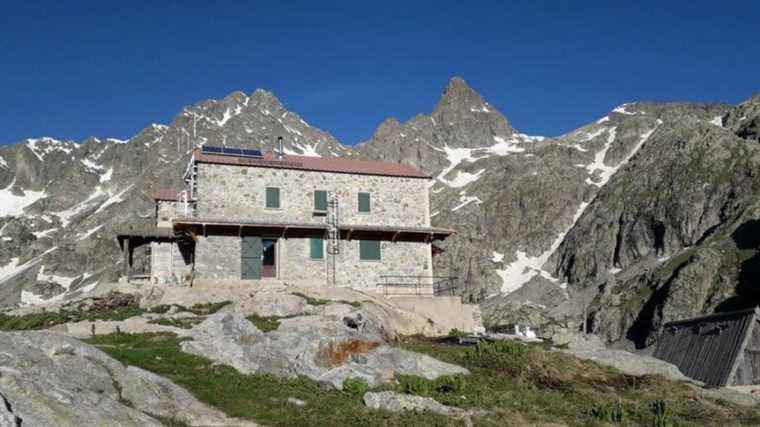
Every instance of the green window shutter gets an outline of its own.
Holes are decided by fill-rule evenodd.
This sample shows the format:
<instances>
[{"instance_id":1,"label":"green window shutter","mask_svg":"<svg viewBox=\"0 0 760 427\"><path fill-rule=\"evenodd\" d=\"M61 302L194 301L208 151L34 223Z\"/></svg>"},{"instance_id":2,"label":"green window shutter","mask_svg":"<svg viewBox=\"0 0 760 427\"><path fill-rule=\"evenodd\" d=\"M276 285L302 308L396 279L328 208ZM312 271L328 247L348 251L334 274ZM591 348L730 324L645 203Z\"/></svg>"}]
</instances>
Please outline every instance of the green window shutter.
<instances>
[{"instance_id":1,"label":"green window shutter","mask_svg":"<svg viewBox=\"0 0 760 427\"><path fill-rule=\"evenodd\" d=\"M266 208L280 208L280 193L279 188L267 187L266 190Z\"/></svg>"},{"instance_id":2,"label":"green window shutter","mask_svg":"<svg viewBox=\"0 0 760 427\"><path fill-rule=\"evenodd\" d=\"M361 212L366 213L370 212L371 208L370 201L370 193L365 193L362 192L358 193L358 211Z\"/></svg>"},{"instance_id":3,"label":"green window shutter","mask_svg":"<svg viewBox=\"0 0 760 427\"><path fill-rule=\"evenodd\" d=\"M327 191L314 191L314 211L327 211Z\"/></svg>"},{"instance_id":4,"label":"green window shutter","mask_svg":"<svg viewBox=\"0 0 760 427\"><path fill-rule=\"evenodd\" d=\"M377 261L381 260L381 256L380 241L374 240L360 240L360 260L373 261Z\"/></svg>"},{"instance_id":5,"label":"green window shutter","mask_svg":"<svg viewBox=\"0 0 760 427\"><path fill-rule=\"evenodd\" d=\"M310 258L316 260L320 260L324 259L324 246L322 238L310 238Z\"/></svg>"}]
</instances>

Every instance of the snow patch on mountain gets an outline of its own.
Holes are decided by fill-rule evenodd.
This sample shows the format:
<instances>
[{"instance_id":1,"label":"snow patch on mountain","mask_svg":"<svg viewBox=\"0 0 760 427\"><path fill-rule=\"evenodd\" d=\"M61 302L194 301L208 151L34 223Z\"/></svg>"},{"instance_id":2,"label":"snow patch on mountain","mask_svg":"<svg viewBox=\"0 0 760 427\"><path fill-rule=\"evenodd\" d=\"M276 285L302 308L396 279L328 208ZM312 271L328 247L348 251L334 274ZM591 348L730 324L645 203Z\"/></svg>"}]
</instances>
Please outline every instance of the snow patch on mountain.
<instances>
[{"instance_id":1,"label":"snow patch on mountain","mask_svg":"<svg viewBox=\"0 0 760 427\"><path fill-rule=\"evenodd\" d=\"M723 127L723 120L722 116L717 116L715 117L709 121L712 124L719 127Z\"/></svg>"},{"instance_id":2,"label":"snow patch on mountain","mask_svg":"<svg viewBox=\"0 0 760 427\"><path fill-rule=\"evenodd\" d=\"M558 280L551 275L552 274L542 269L544 265L560 245L566 235L572 228L589 205L587 202L582 202L577 209L574 215L571 225L562 231L552 243L549 249L538 256L533 257L529 256L523 251L517 251L515 255L517 259L508 265L502 270L495 271L502 278L502 286L501 290L504 295L511 293L520 288L530 280L539 275L557 284ZM559 286L564 288L563 283Z\"/></svg>"},{"instance_id":3,"label":"snow patch on mountain","mask_svg":"<svg viewBox=\"0 0 760 427\"><path fill-rule=\"evenodd\" d=\"M94 213L95 214L101 212L108 207L114 204L119 203L125 201L122 197L126 192L130 190L134 187L134 183L133 183L115 195L113 195L100 206Z\"/></svg>"},{"instance_id":4,"label":"snow patch on mountain","mask_svg":"<svg viewBox=\"0 0 760 427\"><path fill-rule=\"evenodd\" d=\"M110 181L112 177L113 172L113 168L112 167L108 169L100 176L99 181L100 183L104 183Z\"/></svg>"},{"instance_id":5,"label":"snow patch on mountain","mask_svg":"<svg viewBox=\"0 0 760 427\"><path fill-rule=\"evenodd\" d=\"M81 233L77 236L77 240L82 240L86 239L101 229L105 224L100 224L88 230L83 233Z\"/></svg>"},{"instance_id":6,"label":"snow patch on mountain","mask_svg":"<svg viewBox=\"0 0 760 427\"><path fill-rule=\"evenodd\" d=\"M538 136L531 136L523 134L516 134L508 138L500 136L493 136L495 144L490 146L471 148L452 148L447 145L441 148L428 144L433 149L440 152L444 152L449 163L450 164L438 174L435 180L431 181L428 186L432 187L437 181L454 188L457 188L467 184L467 179L473 179L473 175L466 172L460 172L454 180L445 179L447 175L463 162L473 163L479 160L493 155L504 156L514 153L524 152L525 148L520 145L529 142L541 141L545 138ZM481 172L475 174L479 177Z\"/></svg>"},{"instance_id":7,"label":"snow patch on mountain","mask_svg":"<svg viewBox=\"0 0 760 427\"><path fill-rule=\"evenodd\" d=\"M619 106L614 109L613 108L613 112L621 114L630 115L634 115L638 113L634 112L631 112L626 109L627 106L632 105L627 103Z\"/></svg>"},{"instance_id":8,"label":"snow patch on mountain","mask_svg":"<svg viewBox=\"0 0 760 427\"><path fill-rule=\"evenodd\" d=\"M598 172L600 178L599 182L596 182L590 178L586 178L586 183L601 187L608 181L610 176L617 170L616 167L607 166L604 162L607 153L616 137L616 127L604 128L608 133L607 140L603 148L596 153L593 162L585 167L592 176Z\"/></svg>"},{"instance_id":9,"label":"snow patch on mountain","mask_svg":"<svg viewBox=\"0 0 760 427\"><path fill-rule=\"evenodd\" d=\"M52 214L58 216L61 221L64 228L67 227L71 220L71 218L91 207L91 205L95 203L96 199L109 194L104 191L98 186L92 194L88 198L66 210L55 212Z\"/></svg>"},{"instance_id":10,"label":"snow patch on mountain","mask_svg":"<svg viewBox=\"0 0 760 427\"><path fill-rule=\"evenodd\" d=\"M40 262L44 256L53 251L57 250L57 247L53 247L24 263L19 265L19 258L11 258L11 262L3 266L0 266L0 284L24 272L29 268L34 266Z\"/></svg>"},{"instance_id":11,"label":"snow patch on mountain","mask_svg":"<svg viewBox=\"0 0 760 427\"><path fill-rule=\"evenodd\" d=\"M2 167L6 169L8 168L8 164L6 160L1 156L0 157L0 167Z\"/></svg>"},{"instance_id":12,"label":"snow patch on mountain","mask_svg":"<svg viewBox=\"0 0 760 427\"><path fill-rule=\"evenodd\" d=\"M43 137L41 138L32 138L26 139L26 146L40 161L44 161L45 156L55 151L60 151L70 155L74 148L78 148L78 144L71 141L62 141L49 137Z\"/></svg>"},{"instance_id":13,"label":"snow patch on mountain","mask_svg":"<svg viewBox=\"0 0 760 427\"><path fill-rule=\"evenodd\" d=\"M45 274L46 265L42 265L37 275L36 280L42 282L51 282L60 285L67 290L68 290L73 282L81 276L69 277L61 276L54 274Z\"/></svg>"},{"instance_id":14,"label":"snow patch on mountain","mask_svg":"<svg viewBox=\"0 0 760 427\"><path fill-rule=\"evenodd\" d=\"M22 216L24 209L39 200L48 196L44 191L38 191L24 190L21 196L14 194L11 190L16 181L14 176L13 181L4 189L0 190L0 217L9 216Z\"/></svg>"},{"instance_id":15,"label":"snow patch on mountain","mask_svg":"<svg viewBox=\"0 0 760 427\"><path fill-rule=\"evenodd\" d=\"M441 182L443 182L447 185L452 188L460 188L470 184L478 180L485 170L486 169L481 169L474 174L464 171L458 171L455 177L451 180L445 181L441 177Z\"/></svg>"},{"instance_id":16,"label":"snow patch on mountain","mask_svg":"<svg viewBox=\"0 0 760 427\"><path fill-rule=\"evenodd\" d=\"M593 174L598 171L600 180L596 182L587 177L586 183L600 187L604 186L615 173L622 167L626 165L630 160L640 149L655 131L662 121L658 119L657 124L654 128L641 134L637 143L631 151L626 156L622 161L615 166L607 166L604 161L606 154L615 138L615 128L610 128L610 133L605 147L596 154L593 162L587 167L589 174Z\"/></svg>"},{"instance_id":17,"label":"snow patch on mountain","mask_svg":"<svg viewBox=\"0 0 760 427\"><path fill-rule=\"evenodd\" d=\"M457 211L460 209L472 203L479 204L477 205L484 203L481 199L475 196L467 196L466 191L460 191L459 204L450 210L453 212Z\"/></svg>"}]
</instances>

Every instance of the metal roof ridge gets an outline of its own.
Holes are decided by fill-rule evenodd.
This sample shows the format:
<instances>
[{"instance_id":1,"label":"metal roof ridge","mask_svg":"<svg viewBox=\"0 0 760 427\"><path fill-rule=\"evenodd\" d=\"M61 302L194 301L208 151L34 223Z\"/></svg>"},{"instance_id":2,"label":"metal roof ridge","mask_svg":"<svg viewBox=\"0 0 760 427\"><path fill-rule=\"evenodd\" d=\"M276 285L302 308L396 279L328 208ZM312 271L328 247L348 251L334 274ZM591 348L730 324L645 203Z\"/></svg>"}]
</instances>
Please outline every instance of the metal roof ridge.
<instances>
[{"instance_id":1,"label":"metal roof ridge","mask_svg":"<svg viewBox=\"0 0 760 427\"><path fill-rule=\"evenodd\" d=\"M760 307L755 307L746 309L736 310L725 312L719 312L707 314L702 316L679 320L670 321L662 325L664 327L687 324L692 323L711 320L718 320L725 317L745 315L752 314L756 315L760 314Z\"/></svg>"}]
</instances>

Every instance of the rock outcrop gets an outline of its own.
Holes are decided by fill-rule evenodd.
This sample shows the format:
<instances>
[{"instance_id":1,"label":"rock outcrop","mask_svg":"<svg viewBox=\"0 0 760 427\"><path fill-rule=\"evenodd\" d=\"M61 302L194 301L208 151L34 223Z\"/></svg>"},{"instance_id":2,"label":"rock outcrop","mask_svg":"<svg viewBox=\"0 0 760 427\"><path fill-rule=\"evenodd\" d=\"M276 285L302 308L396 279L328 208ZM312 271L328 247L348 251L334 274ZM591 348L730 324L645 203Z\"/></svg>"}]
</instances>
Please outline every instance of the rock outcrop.
<instances>
[{"instance_id":1,"label":"rock outcrop","mask_svg":"<svg viewBox=\"0 0 760 427\"><path fill-rule=\"evenodd\" d=\"M79 426L90 425L155 426L163 425L155 416L175 420L191 425L255 425L236 419L232 419L200 402L184 389L163 378L135 367L126 367L95 348L59 334L43 331L0 332L0 401L0 425L19 426Z\"/></svg>"},{"instance_id":2,"label":"rock outcrop","mask_svg":"<svg viewBox=\"0 0 760 427\"><path fill-rule=\"evenodd\" d=\"M468 374L466 369L436 360L428 356L388 346L385 342L386 337L380 329L367 322L357 313L342 318L327 316L304 316L282 320L278 329L263 333L240 313L216 313L190 331L191 341L182 342L182 350L232 366L244 373L269 373L289 377L303 375L325 385L340 389L347 378L362 378L372 386L392 381L396 374L413 375L434 379L442 375Z\"/></svg>"}]
</instances>

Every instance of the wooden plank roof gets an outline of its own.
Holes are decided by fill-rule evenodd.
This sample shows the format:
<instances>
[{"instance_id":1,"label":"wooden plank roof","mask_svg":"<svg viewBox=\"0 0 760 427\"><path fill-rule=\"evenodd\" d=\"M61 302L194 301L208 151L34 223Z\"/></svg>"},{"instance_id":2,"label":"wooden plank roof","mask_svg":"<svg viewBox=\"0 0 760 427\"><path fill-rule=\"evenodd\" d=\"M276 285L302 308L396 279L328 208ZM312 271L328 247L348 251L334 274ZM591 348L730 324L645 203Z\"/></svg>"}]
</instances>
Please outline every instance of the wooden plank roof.
<instances>
[{"instance_id":1,"label":"wooden plank roof","mask_svg":"<svg viewBox=\"0 0 760 427\"><path fill-rule=\"evenodd\" d=\"M756 309L714 314L696 318L676 321L665 324L659 337L654 356L677 366L685 375L713 386L723 386L729 384L735 371L735 366L746 344L748 335L752 332L757 315Z\"/></svg>"}]
</instances>

